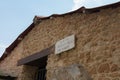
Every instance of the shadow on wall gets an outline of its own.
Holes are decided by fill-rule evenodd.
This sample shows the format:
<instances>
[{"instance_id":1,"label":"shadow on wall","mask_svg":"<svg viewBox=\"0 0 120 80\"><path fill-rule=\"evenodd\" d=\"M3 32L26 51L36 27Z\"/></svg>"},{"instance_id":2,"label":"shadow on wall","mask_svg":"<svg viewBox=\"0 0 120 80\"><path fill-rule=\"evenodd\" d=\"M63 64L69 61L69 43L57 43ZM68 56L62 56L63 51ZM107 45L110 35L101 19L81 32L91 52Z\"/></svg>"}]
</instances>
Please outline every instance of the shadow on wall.
<instances>
[{"instance_id":1,"label":"shadow on wall","mask_svg":"<svg viewBox=\"0 0 120 80\"><path fill-rule=\"evenodd\" d=\"M52 69L47 71L47 80L92 80L92 79L88 74L88 73L84 68L84 67L78 64L75 64L71 65L67 67L62 68Z\"/></svg>"}]
</instances>

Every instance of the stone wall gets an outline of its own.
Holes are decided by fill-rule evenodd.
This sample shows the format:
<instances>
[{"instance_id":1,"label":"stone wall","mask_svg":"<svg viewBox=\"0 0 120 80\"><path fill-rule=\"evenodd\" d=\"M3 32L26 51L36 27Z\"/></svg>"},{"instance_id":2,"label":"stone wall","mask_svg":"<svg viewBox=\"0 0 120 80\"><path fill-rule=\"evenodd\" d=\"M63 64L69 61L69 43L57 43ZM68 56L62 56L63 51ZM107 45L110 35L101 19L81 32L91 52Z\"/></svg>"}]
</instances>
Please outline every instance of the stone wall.
<instances>
[{"instance_id":1,"label":"stone wall","mask_svg":"<svg viewBox=\"0 0 120 80\"><path fill-rule=\"evenodd\" d=\"M46 80L92 80L92 79L88 73L84 68L82 65L75 64L71 64L73 65L70 65L66 67L61 67L47 70L47 76L50 76L46 78L48 79Z\"/></svg>"},{"instance_id":2,"label":"stone wall","mask_svg":"<svg viewBox=\"0 0 120 80\"><path fill-rule=\"evenodd\" d=\"M76 45L74 49L64 52L63 53L59 55L51 54L48 56L47 66L47 70L49 70L47 74L47 80L50 80L50 76L52 76L51 74L49 77L50 70L61 67L62 68L66 67L69 65L75 64L79 64L83 66L93 80L120 80L120 29L120 8L116 8L112 9L108 9L102 10L100 12L88 14L82 13L76 13L59 17L54 17L50 19L47 19L42 21L31 31L29 33L22 41L12 52L7 58L0 63L0 70L3 72L8 74L12 76L17 76L19 80L29 80L34 78L34 74L37 69L38 68L27 66L17 66L17 61L22 58L24 58L30 55L40 51L51 46L57 42L58 41L70 35L75 34L76 40Z\"/></svg>"},{"instance_id":3,"label":"stone wall","mask_svg":"<svg viewBox=\"0 0 120 80\"><path fill-rule=\"evenodd\" d=\"M120 80L120 44L120 8L116 8L112 9L111 8L109 9L102 10L99 12L90 14L76 13L70 15L66 15L61 17L57 17L49 19L44 20L39 23L25 38L23 41L24 43L24 55L21 57L25 57L32 54L40 51L54 44L58 41L70 35L75 34L76 38L76 46L74 49L64 52L60 55L55 55L54 53L50 55L49 54L48 60L47 69L51 69L59 67L64 67L68 65L76 63L77 64L82 64L85 69L87 70L91 77L95 80ZM48 79L49 80L49 76L48 77L47 75Z\"/></svg>"},{"instance_id":4,"label":"stone wall","mask_svg":"<svg viewBox=\"0 0 120 80\"><path fill-rule=\"evenodd\" d=\"M20 80L36 80L37 76L37 73L38 67L30 66L24 65L22 70L22 74L21 75Z\"/></svg>"},{"instance_id":5,"label":"stone wall","mask_svg":"<svg viewBox=\"0 0 120 80\"><path fill-rule=\"evenodd\" d=\"M6 57L1 63L0 61L0 71L1 71L3 75L15 77L17 77L17 80L20 80L22 72L22 70L23 66L17 66L17 62L20 58L21 60L21 56L23 52L23 43L21 42L11 53L11 54Z\"/></svg>"}]
</instances>

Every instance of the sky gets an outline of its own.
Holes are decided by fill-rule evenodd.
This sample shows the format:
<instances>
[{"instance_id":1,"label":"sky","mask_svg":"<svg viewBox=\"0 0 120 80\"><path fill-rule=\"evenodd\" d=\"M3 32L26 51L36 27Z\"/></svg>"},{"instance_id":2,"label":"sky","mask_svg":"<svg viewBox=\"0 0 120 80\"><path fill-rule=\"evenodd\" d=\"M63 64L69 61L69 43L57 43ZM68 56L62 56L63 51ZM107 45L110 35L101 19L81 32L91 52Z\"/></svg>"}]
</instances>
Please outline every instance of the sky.
<instances>
[{"instance_id":1,"label":"sky","mask_svg":"<svg viewBox=\"0 0 120 80\"><path fill-rule=\"evenodd\" d=\"M85 6L87 8L91 8L100 6L113 3L120 1L120 0L0 0L0 56L2 55L5 49L6 48L16 39L18 35L24 31L32 22L35 15L44 16L48 16L52 14L60 14L72 11L77 9L83 6Z\"/></svg>"}]
</instances>

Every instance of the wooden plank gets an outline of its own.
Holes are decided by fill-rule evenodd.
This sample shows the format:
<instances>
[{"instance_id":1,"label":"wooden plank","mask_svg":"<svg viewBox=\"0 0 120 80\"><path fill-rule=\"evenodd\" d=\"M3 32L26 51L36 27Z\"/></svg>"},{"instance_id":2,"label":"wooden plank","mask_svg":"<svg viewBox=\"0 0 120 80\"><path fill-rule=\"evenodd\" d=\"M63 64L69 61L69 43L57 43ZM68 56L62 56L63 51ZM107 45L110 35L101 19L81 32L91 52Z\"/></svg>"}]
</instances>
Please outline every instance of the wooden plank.
<instances>
[{"instance_id":1,"label":"wooden plank","mask_svg":"<svg viewBox=\"0 0 120 80\"><path fill-rule=\"evenodd\" d=\"M36 53L27 57L19 60L17 64L19 67L20 65L33 65L36 64L36 62L41 62L44 63L46 59L46 56L48 56L49 54L54 53L54 45L37 53ZM35 62L35 61L37 61ZM31 63L31 64L30 64ZM39 63L40 64L40 63Z\"/></svg>"}]
</instances>

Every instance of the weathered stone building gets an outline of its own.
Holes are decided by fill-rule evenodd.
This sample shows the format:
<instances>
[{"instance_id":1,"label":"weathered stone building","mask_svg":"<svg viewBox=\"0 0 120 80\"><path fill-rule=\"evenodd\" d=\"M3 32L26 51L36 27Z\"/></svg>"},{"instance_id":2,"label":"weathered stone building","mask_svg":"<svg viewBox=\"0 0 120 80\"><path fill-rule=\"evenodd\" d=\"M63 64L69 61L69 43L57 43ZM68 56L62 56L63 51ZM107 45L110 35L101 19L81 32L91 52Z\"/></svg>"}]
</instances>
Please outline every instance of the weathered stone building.
<instances>
[{"instance_id":1,"label":"weathered stone building","mask_svg":"<svg viewBox=\"0 0 120 80\"><path fill-rule=\"evenodd\" d=\"M120 2L119 2L117 3L116 3L100 7L89 9L87 9L83 7L75 11L68 13L60 15L55 14L48 17L41 17L35 16L33 22L24 32L20 34L16 40L8 47L0 59L0 72L9 76L16 77L16 80L38 80L36 78L46 75L46 79L42 79L45 80L120 80ZM75 35L75 46L73 49L63 52L60 54L55 54L55 46L56 42L65 38L72 35ZM41 69L43 70L42 75L38 75L41 73Z\"/></svg>"}]
</instances>

